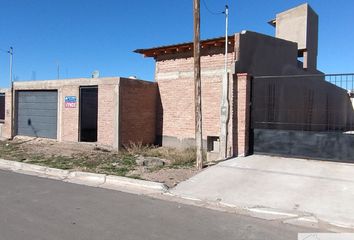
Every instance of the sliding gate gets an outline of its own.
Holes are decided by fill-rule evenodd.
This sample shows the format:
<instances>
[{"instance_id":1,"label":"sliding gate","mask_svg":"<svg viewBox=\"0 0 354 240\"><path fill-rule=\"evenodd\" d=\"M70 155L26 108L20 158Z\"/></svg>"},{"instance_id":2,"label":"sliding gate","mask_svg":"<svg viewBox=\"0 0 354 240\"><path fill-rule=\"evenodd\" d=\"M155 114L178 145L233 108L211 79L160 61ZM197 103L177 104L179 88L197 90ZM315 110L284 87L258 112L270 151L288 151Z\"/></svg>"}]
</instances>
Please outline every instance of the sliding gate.
<instances>
[{"instance_id":1,"label":"sliding gate","mask_svg":"<svg viewBox=\"0 0 354 240\"><path fill-rule=\"evenodd\" d=\"M334 74L330 75L307 75L285 76L260 76L252 78L250 140L251 152L258 154L278 155L283 156L319 159L348 162L354 162L354 74Z\"/></svg>"}]
</instances>

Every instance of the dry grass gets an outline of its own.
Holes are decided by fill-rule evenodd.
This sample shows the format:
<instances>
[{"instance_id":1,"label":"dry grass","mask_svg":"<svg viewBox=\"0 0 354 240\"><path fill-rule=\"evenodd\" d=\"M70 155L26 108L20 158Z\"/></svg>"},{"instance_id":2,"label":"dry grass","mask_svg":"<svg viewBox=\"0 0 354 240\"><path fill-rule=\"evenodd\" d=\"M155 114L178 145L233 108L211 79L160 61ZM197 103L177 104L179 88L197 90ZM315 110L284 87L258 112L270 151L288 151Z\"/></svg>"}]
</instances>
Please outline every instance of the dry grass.
<instances>
[{"instance_id":1,"label":"dry grass","mask_svg":"<svg viewBox=\"0 0 354 240\"><path fill-rule=\"evenodd\" d=\"M196 159L195 148L180 149L164 147L147 146L140 143L131 143L131 144L124 146L127 153L134 156L140 155L146 157L156 157L164 159L168 162L170 166L194 166Z\"/></svg>"},{"instance_id":2,"label":"dry grass","mask_svg":"<svg viewBox=\"0 0 354 240\"><path fill-rule=\"evenodd\" d=\"M62 169L71 170L87 171L89 172L110 174L124 176L130 171L134 169L136 165L134 157L128 154L120 153L113 151L109 151L105 149L97 148L93 147L91 151L83 150L79 150L69 155L65 153L59 155L55 145L52 147L54 151L47 150L47 152L38 151L34 150L35 147L40 149L41 145L39 144L29 143L21 141L0 141L0 158L45 166Z\"/></svg>"},{"instance_id":3,"label":"dry grass","mask_svg":"<svg viewBox=\"0 0 354 240\"><path fill-rule=\"evenodd\" d=\"M195 163L195 150L192 148L181 150L170 148L147 146L140 144L130 144L123 150L118 152L93 145L83 145L79 143L60 143L53 141L36 139L32 140L24 140L18 139L11 141L0 141L0 158L62 169L83 171L138 178L174 184L183 180L193 175L196 171L194 167ZM163 159L166 163L164 166L147 168L143 166L138 166L136 160L138 156L151 157L157 157Z\"/></svg>"}]
</instances>

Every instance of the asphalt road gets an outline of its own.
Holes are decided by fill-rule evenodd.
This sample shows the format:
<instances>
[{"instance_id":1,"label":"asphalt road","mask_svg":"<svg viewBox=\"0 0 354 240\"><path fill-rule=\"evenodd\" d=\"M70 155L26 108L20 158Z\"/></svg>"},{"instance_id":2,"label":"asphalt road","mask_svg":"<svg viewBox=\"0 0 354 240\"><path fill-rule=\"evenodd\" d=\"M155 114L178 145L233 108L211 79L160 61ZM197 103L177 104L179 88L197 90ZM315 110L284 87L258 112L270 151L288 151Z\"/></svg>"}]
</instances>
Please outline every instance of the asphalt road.
<instances>
[{"instance_id":1,"label":"asphalt road","mask_svg":"<svg viewBox=\"0 0 354 240\"><path fill-rule=\"evenodd\" d=\"M190 239L197 240L250 239L270 239L274 240L283 239L297 239L297 233L313 231L305 228L300 228L276 222L265 221L253 218L170 202L158 200L143 196L72 184L9 172L0 171L0 240L39 240L43 239L54 240L60 239L77 240L100 239L147 240L151 239L158 240Z\"/></svg>"}]
</instances>

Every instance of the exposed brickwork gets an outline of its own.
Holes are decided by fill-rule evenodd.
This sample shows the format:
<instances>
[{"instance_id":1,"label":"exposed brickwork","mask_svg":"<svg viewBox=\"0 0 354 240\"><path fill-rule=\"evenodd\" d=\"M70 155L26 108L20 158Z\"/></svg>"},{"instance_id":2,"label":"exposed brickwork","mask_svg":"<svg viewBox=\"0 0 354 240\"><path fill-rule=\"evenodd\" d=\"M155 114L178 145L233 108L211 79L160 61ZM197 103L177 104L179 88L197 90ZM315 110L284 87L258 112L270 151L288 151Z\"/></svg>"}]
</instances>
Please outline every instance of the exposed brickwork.
<instances>
[{"instance_id":1,"label":"exposed brickwork","mask_svg":"<svg viewBox=\"0 0 354 240\"><path fill-rule=\"evenodd\" d=\"M229 117L228 125L227 146L227 157L237 156L237 79L235 74L230 74L229 77Z\"/></svg>"},{"instance_id":2,"label":"exposed brickwork","mask_svg":"<svg viewBox=\"0 0 354 240\"><path fill-rule=\"evenodd\" d=\"M238 74L237 77L237 134L237 152L238 156L244 156L248 154L249 148L249 129L250 107L250 96L251 92L250 76L246 74Z\"/></svg>"},{"instance_id":3,"label":"exposed brickwork","mask_svg":"<svg viewBox=\"0 0 354 240\"><path fill-rule=\"evenodd\" d=\"M67 85L65 85L59 89L58 95L59 99L58 98L59 106L62 106L61 113L60 132L61 130L61 141L77 142L79 139L78 133L79 131L79 101L80 103L79 94L79 86ZM64 97L66 96L76 96L77 98L77 104L76 108L65 108L64 103Z\"/></svg>"},{"instance_id":4,"label":"exposed brickwork","mask_svg":"<svg viewBox=\"0 0 354 240\"><path fill-rule=\"evenodd\" d=\"M152 144L155 142L156 130L156 107L158 103L157 100L157 83L149 82L120 78L120 95L119 99L120 117L119 127L120 131L120 141L121 145L126 145L132 142L147 144Z\"/></svg>"},{"instance_id":5,"label":"exposed brickwork","mask_svg":"<svg viewBox=\"0 0 354 240\"><path fill-rule=\"evenodd\" d=\"M121 140L121 144L126 144L131 141L152 144L155 142L157 94L157 84L155 83L138 80L119 78L103 78L101 79L79 79L25 82L17 82L15 86L15 90L45 90L49 89L58 91L58 141L70 141L75 142L79 141L79 123L80 101L79 95L80 86L98 86L98 91L97 144L110 146L117 148ZM11 137L11 90L6 93L6 111L5 122L2 127L2 137ZM76 96L77 100L77 104L75 108L65 108L64 96Z\"/></svg>"},{"instance_id":6,"label":"exposed brickwork","mask_svg":"<svg viewBox=\"0 0 354 240\"><path fill-rule=\"evenodd\" d=\"M194 87L193 82L188 79L178 79L177 81L171 80L173 81L165 80L158 82L163 112L159 119L159 120L163 122L159 124L162 126L162 134L166 136L174 136L178 138L194 138L194 104L192 99L194 95Z\"/></svg>"},{"instance_id":7,"label":"exposed brickwork","mask_svg":"<svg viewBox=\"0 0 354 240\"><path fill-rule=\"evenodd\" d=\"M194 94L193 59L190 55L184 53L173 57L164 55L158 58L156 64L156 73L157 83L122 78L92 79L81 79L61 81L30 82L18 83L15 88L19 90L29 90L54 89L58 90L58 141L79 141L79 113L80 105L79 92L80 86L98 85L98 144L118 147L133 142L147 144L152 144L156 142L156 135L170 137L182 140L187 139L193 144L195 123L194 122ZM220 119L221 85L224 72L224 58L222 47L214 47L209 53L205 48L201 60L202 74L203 138L206 142L207 136L220 136ZM250 86L248 75L229 75L229 90L230 112L228 138L228 156L247 154L248 149L248 130ZM6 118L2 133L3 137L11 136L11 96L10 91L6 96ZM64 108L64 96L76 96L78 101L76 108ZM231 49L228 55L230 72L232 72L235 54Z\"/></svg>"},{"instance_id":8,"label":"exposed brickwork","mask_svg":"<svg viewBox=\"0 0 354 240\"><path fill-rule=\"evenodd\" d=\"M159 126L163 126L160 134L166 137L172 137L177 139L176 144L184 139L194 139L194 97L193 58L190 53L182 53L178 54L161 55L156 57L156 78L159 88L161 102L161 106L158 112L158 116ZM250 94L249 76L244 74L236 75L232 74L236 56L239 53L231 48L228 56L230 73L229 78L229 114L227 144L227 156L244 155L248 153L248 129ZM223 47L213 47L210 49L203 49L203 53L201 58L202 80L203 139L207 140L207 136L219 136L220 132L220 117L221 87L223 75L224 61ZM235 41L237 45L239 41Z\"/></svg>"},{"instance_id":9,"label":"exposed brickwork","mask_svg":"<svg viewBox=\"0 0 354 240\"><path fill-rule=\"evenodd\" d=\"M181 140L190 138L194 138L194 131L195 127L194 122L194 88L193 65L193 58L190 53L184 53L182 54L166 55L156 58L156 78L158 83L161 100L162 110L163 115L159 115L159 125L163 126L162 131L163 136L175 137ZM204 49L202 52L201 62L202 76L202 106L203 128L203 139L206 140L207 136L219 136L220 128L221 83L224 70L224 56L222 47L216 47L209 49ZM230 70L234 58L234 54L231 49L228 55Z\"/></svg>"},{"instance_id":10,"label":"exposed brickwork","mask_svg":"<svg viewBox=\"0 0 354 240\"><path fill-rule=\"evenodd\" d=\"M102 84L104 83L98 85L98 133L97 139L99 144L107 145L116 147L117 141L116 137L118 134L118 106L117 108L118 100L118 84Z\"/></svg>"}]
</instances>

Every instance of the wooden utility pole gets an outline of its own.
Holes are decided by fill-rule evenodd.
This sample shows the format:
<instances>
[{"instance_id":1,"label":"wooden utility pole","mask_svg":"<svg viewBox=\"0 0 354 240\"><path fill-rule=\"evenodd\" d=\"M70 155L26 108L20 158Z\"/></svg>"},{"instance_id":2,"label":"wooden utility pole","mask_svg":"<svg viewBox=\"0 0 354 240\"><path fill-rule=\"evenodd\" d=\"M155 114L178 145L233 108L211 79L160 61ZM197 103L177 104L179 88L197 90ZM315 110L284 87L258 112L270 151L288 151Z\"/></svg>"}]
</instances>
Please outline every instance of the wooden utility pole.
<instances>
[{"instance_id":1,"label":"wooden utility pole","mask_svg":"<svg viewBox=\"0 0 354 240\"><path fill-rule=\"evenodd\" d=\"M196 165L198 169L202 169L203 165L203 151L202 128L202 115L201 84L201 78L200 55L200 0L194 0L194 72L195 94L195 129L196 151Z\"/></svg>"}]
</instances>

